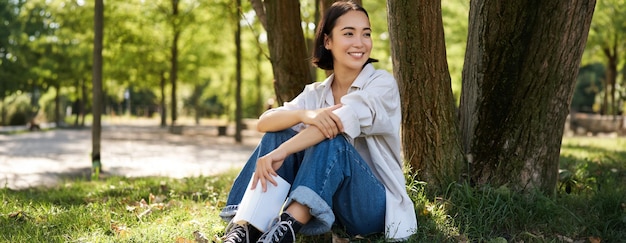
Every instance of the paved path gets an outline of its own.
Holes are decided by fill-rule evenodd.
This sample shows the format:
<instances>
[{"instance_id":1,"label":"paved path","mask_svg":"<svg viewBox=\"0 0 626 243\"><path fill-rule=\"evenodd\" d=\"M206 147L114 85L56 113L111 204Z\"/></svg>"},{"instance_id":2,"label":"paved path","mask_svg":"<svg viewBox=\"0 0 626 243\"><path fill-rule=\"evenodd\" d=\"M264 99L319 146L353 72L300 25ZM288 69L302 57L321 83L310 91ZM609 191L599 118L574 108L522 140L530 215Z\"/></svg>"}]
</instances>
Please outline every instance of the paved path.
<instances>
[{"instance_id":1,"label":"paved path","mask_svg":"<svg viewBox=\"0 0 626 243\"><path fill-rule=\"evenodd\" d=\"M217 136L217 129L212 126L185 126L182 136L169 133L167 128L162 128L154 124L103 125L101 152L105 174L133 177L140 176L167 176L177 178L202 175L209 175L235 168L241 168L260 139L261 134L251 130L243 130L243 144L236 144L232 135L234 129L229 128L229 136ZM90 128L83 129L59 129L48 131L40 131L9 135L0 135L0 188L7 186L12 189L21 189L33 186L51 186L68 177L81 177L88 178L91 168L90 155L92 143Z\"/></svg>"}]
</instances>

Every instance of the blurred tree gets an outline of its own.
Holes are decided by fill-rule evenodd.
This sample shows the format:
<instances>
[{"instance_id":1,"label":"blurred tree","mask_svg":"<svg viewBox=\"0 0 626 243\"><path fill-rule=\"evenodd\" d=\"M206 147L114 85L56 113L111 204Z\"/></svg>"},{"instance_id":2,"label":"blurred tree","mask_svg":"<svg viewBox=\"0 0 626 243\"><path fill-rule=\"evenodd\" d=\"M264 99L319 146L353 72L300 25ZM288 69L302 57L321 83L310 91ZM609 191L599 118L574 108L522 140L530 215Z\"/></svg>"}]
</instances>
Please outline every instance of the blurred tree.
<instances>
[{"instance_id":1,"label":"blurred tree","mask_svg":"<svg viewBox=\"0 0 626 243\"><path fill-rule=\"evenodd\" d=\"M603 80L603 93L602 102L600 105L600 114L617 115L620 111L619 103L626 101L626 100L620 101L616 100L616 94L618 99L620 94L618 82L619 78L618 66L622 64L622 69L626 69L626 29L626 1L620 0L604 0L598 2L592 22L586 51L590 57L590 62L603 62L606 69L606 74ZM623 82L622 87L626 86ZM622 74L622 81L624 79Z\"/></svg>"},{"instance_id":2,"label":"blurred tree","mask_svg":"<svg viewBox=\"0 0 626 243\"><path fill-rule=\"evenodd\" d=\"M581 67L578 75L571 104L571 108L573 112L579 112L594 113L594 105L597 95L601 92L604 78L604 66L600 63L595 63Z\"/></svg>"},{"instance_id":3,"label":"blurred tree","mask_svg":"<svg viewBox=\"0 0 626 243\"><path fill-rule=\"evenodd\" d=\"M235 134L234 138L237 143L242 143L242 111L243 113L241 92L242 88L242 56L241 33L241 24L240 22L243 11L242 12L241 0L235 0L235 6L233 15L235 28L234 35L236 51L235 50L236 64L236 69L235 74L236 78L235 101L236 105L235 114Z\"/></svg>"},{"instance_id":4,"label":"blurred tree","mask_svg":"<svg viewBox=\"0 0 626 243\"><path fill-rule=\"evenodd\" d=\"M93 85L92 94L93 103L92 110L93 117L92 132L92 154L91 152L92 169L96 178L97 178L102 167L100 150L101 146L101 121L103 97L102 86L102 69L103 65L102 62L104 22L104 7L103 0L95 0L94 9L94 26L93 30L94 34L93 55L93 72L92 81Z\"/></svg>"}]
</instances>

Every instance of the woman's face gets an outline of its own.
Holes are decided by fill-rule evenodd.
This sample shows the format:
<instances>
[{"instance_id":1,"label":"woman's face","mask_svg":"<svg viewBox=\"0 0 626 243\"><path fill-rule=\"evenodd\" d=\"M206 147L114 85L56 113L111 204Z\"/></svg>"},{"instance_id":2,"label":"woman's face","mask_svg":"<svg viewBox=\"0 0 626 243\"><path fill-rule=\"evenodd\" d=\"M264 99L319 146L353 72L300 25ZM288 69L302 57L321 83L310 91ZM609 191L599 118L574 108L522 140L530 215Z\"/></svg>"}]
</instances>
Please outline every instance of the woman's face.
<instances>
[{"instance_id":1,"label":"woman's face","mask_svg":"<svg viewBox=\"0 0 626 243\"><path fill-rule=\"evenodd\" d=\"M369 20L366 14L360 11L352 10L338 18L332 31L332 36L325 36L325 48L332 52L334 69L337 70L338 68L345 69L360 70L369 58L372 46L371 31Z\"/></svg>"}]
</instances>

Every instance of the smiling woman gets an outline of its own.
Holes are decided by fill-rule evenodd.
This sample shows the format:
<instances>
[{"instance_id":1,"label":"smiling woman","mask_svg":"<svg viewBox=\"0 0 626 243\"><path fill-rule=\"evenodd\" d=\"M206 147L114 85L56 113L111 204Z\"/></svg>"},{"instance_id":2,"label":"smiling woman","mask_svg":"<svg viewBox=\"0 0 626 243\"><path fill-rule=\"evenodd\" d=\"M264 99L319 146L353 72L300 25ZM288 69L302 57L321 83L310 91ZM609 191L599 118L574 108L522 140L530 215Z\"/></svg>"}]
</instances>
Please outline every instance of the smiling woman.
<instances>
[{"instance_id":1,"label":"smiling woman","mask_svg":"<svg viewBox=\"0 0 626 243\"><path fill-rule=\"evenodd\" d=\"M414 206L406 191L402 162L400 158L400 98L396 81L387 71L376 70L371 63L377 60L369 58L372 49L371 28L367 11L355 3L341 1L333 4L324 15L315 39L313 62L318 68L334 71L326 80L307 85L297 97L282 106L268 110L260 116L257 128L264 136L235 181L228 198L227 203L220 216L231 223L223 242L294 242L298 233L316 235L330 231L332 225L338 225L352 236L384 233L387 240L405 240L416 232L417 226ZM283 206L283 212L265 233L245 221L231 222L236 215L244 195L249 195L255 190L274 190L268 183L277 186L278 176L292 185L287 198L280 198Z\"/></svg>"}]
</instances>

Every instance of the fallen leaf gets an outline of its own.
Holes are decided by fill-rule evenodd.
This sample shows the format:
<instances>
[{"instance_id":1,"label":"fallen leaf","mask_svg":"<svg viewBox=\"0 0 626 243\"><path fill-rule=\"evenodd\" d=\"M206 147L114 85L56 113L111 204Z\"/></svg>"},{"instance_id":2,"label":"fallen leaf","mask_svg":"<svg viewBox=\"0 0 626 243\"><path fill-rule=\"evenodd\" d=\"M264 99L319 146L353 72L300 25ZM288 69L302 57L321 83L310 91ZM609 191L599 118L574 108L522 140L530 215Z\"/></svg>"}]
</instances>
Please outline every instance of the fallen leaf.
<instances>
[{"instance_id":1,"label":"fallen leaf","mask_svg":"<svg viewBox=\"0 0 626 243\"><path fill-rule=\"evenodd\" d=\"M349 243L350 241L350 239L348 238L342 238L337 235L334 233L332 233L332 243Z\"/></svg>"},{"instance_id":2,"label":"fallen leaf","mask_svg":"<svg viewBox=\"0 0 626 243\"><path fill-rule=\"evenodd\" d=\"M175 243L194 243L194 241L187 239L186 238L178 237L175 241Z\"/></svg>"},{"instance_id":3,"label":"fallen leaf","mask_svg":"<svg viewBox=\"0 0 626 243\"><path fill-rule=\"evenodd\" d=\"M8 218L12 218L16 220L25 220L31 218L27 213L21 210L19 211L10 213L8 216L10 217Z\"/></svg>"},{"instance_id":4,"label":"fallen leaf","mask_svg":"<svg viewBox=\"0 0 626 243\"><path fill-rule=\"evenodd\" d=\"M140 219L144 216L151 213L152 209L153 208L149 208L147 209L138 215L137 217Z\"/></svg>"},{"instance_id":5,"label":"fallen leaf","mask_svg":"<svg viewBox=\"0 0 626 243\"><path fill-rule=\"evenodd\" d=\"M139 206L142 207L146 207L150 204L146 203L146 201L142 198L140 202L139 201Z\"/></svg>"},{"instance_id":6,"label":"fallen leaf","mask_svg":"<svg viewBox=\"0 0 626 243\"><path fill-rule=\"evenodd\" d=\"M590 236L589 239L590 242L593 243L599 243L601 242L601 238L600 237Z\"/></svg>"},{"instance_id":7,"label":"fallen leaf","mask_svg":"<svg viewBox=\"0 0 626 243\"><path fill-rule=\"evenodd\" d=\"M198 243L209 243L209 239L201 232L198 230L197 230L193 232L194 238L195 236L195 241Z\"/></svg>"},{"instance_id":8,"label":"fallen leaf","mask_svg":"<svg viewBox=\"0 0 626 243\"><path fill-rule=\"evenodd\" d=\"M124 225L119 225L115 223L112 223L111 225L111 229L116 235L120 236L124 236L128 235L128 228Z\"/></svg>"}]
</instances>

